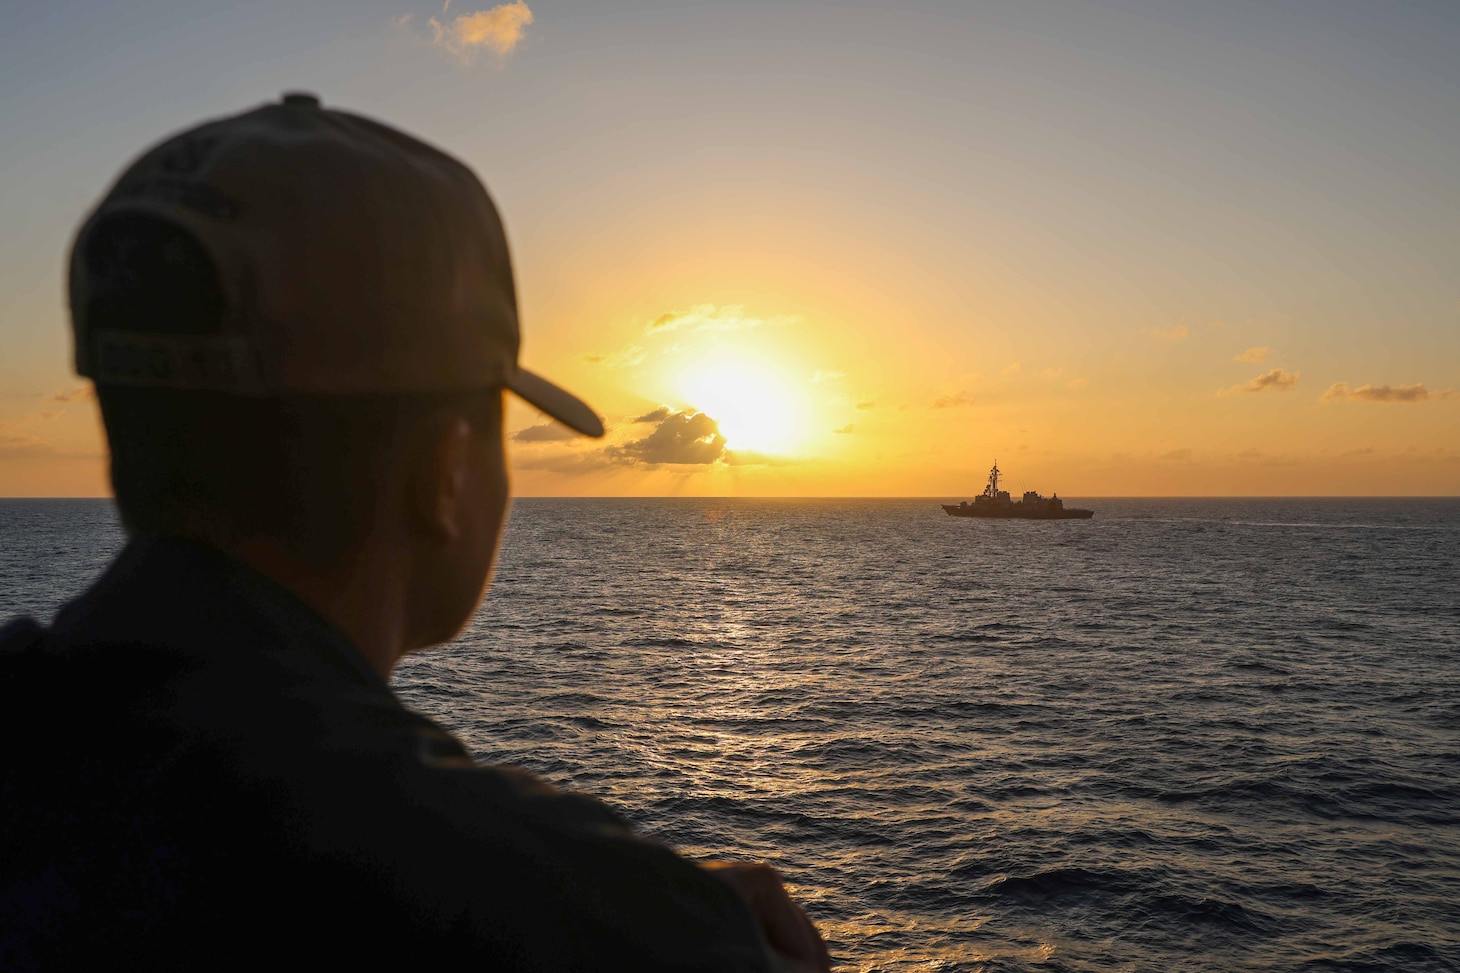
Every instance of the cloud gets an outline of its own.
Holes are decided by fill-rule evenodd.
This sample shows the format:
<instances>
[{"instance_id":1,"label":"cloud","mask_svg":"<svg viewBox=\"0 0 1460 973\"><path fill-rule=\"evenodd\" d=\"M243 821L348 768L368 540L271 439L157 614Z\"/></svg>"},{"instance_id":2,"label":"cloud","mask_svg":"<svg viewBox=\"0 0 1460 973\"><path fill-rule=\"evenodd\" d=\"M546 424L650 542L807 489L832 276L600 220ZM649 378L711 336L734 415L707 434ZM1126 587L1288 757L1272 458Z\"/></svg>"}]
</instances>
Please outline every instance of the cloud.
<instances>
[{"instance_id":1,"label":"cloud","mask_svg":"<svg viewBox=\"0 0 1460 973\"><path fill-rule=\"evenodd\" d=\"M687 311L674 311L663 313L645 328L645 334L650 336L683 329L699 331L728 331L772 325L793 324L800 320L794 317L758 318L746 315L741 305L719 307L713 304L701 304Z\"/></svg>"},{"instance_id":2,"label":"cloud","mask_svg":"<svg viewBox=\"0 0 1460 973\"><path fill-rule=\"evenodd\" d=\"M834 434L852 434L854 431L854 424L850 423L834 430Z\"/></svg>"},{"instance_id":3,"label":"cloud","mask_svg":"<svg viewBox=\"0 0 1460 973\"><path fill-rule=\"evenodd\" d=\"M1183 325L1164 331L1157 329L1149 332L1152 337L1175 340L1181 340L1187 338L1189 334L1188 328Z\"/></svg>"},{"instance_id":4,"label":"cloud","mask_svg":"<svg viewBox=\"0 0 1460 973\"><path fill-rule=\"evenodd\" d=\"M459 15L446 25L433 17L428 21L433 33L433 43L464 61L470 61L477 52L485 48L503 56L511 52L522 39L527 26L533 23L533 14L522 0L485 10Z\"/></svg>"},{"instance_id":5,"label":"cloud","mask_svg":"<svg viewBox=\"0 0 1460 973\"><path fill-rule=\"evenodd\" d=\"M1266 361L1271 352L1271 348L1264 346L1256 346L1248 349L1240 354L1236 355L1233 360L1243 362L1260 363Z\"/></svg>"},{"instance_id":6,"label":"cloud","mask_svg":"<svg viewBox=\"0 0 1460 973\"><path fill-rule=\"evenodd\" d=\"M868 400L856 403L855 408L860 411L868 411L876 407L876 403L872 400Z\"/></svg>"},{"instance_id":7,"label":"cloud","mask_svg":"<svg viewBox=\"0 0 1460 973\"><path fill-rule=\"evenodd\" d=\"M707 414L695 412L678 412L662 407L629 421L636 424L654 426L648 434L621 444L590 450L565 450L532 451L522 458L514 458L514 466L525 469L536 469L559 473L588 473L614 467L655 465L706 466L721 462L744 465L771 461L747 452L732 456L715 420ZM581 438L574 435L558 436L549 432L547 426L530 427L514 438L525 438L530 441L547 442Z\"/></svg>"},{"instance_id":8,"label":"cloud","mask_svg":"<svg viewBox=\"0 0 1460 973\"><path fill-rule=\"evenodd\" d=\"M52 401L63 403L69 403L81 401L90 401L95 399L94 387L88 383L76 387L72 390L53 393L50 397Z\"/></svg>"},{"instance_id":9,"label":"cloud","mask_svg":"<svg viewBox=\"0 0 1460 973\"><path fill-rule=\"evenodd\" d=\"M933 409L943 409L960 407L973 405L974 401L972 394L966 390L960 390L955 393L942 395L935 399L932 405Z\"/></svg>"},{"instance_id":10,"label":"cloud","mask_svg":"<svg viewBox=\"0 0 1460 973\"><path fill-rule=\"evenodd\" d=\"M1003 376L1012 377L1019 375L1022 371L1022 364L1018 361L1014 361L1005 367L1002 371Z\"/></svg>"},{"instance_id":11,"label":"cloud","mask_svg":"<svg viewBox=\"0 0 1460 973\"><path fill-rule=\"evenodd\" d=\"M1189 448L1179 448L1160 455L1159 459L1171 461L1184 462L1193 459L1193 451Z\"/></svg>"},{"instance_id":12,"label":"cloud","mask_svg":"<svg viewBox=\"0 0 1460 973\"><path fill-rule=\"evenodd\" d=\"M1454 395L1453 390L1447 389L1432 393L1422 383L1394 386L1368 384L1352 390L1346 382L1338 382L1330 386L1321 396L1320 401L1351 400L1380 403L1408 403L1421 402L1433 399L1448 399Z\"/></svg>"},{"instance_id":13,"label":"cloud","mask_svg":"<svg viewBox=\"0 0 1460 973\"><path fill-rule=\"evenodd\" d=\"M1286 391L1292 388L1298 381L1300 373L1296 372L1289 373L1278 367L1270 371L1258 376L1246 383L1233 386L1219 392L1219 396L1240 393L1258 393L1266 391Z\"/></svg>"},{"instance_id":14,"label":"cloud","mask_svg":"<svg viewBox=\"0 0 1460 973\"><path fill-rule=\"evenodd\" d=\"M546 442L573 441L581 438L579 434L556 422L550 421L545 423L526 427L512 434L510 438L514 441L527 443Z\"/></svg>"},{"instance_id":15,"label":"cloud","mask_svg":"<svg viewBox=\"0 0 1460 973\"><path fill-rule=\"evenodd\" d=\"M617 446L608 447L604 452L607 456L620 462L635 463L687 465L708 465L720 460L726 454L725 445L726 441L714 419L705 413L672 412L656 420L645 418L644 422L657 422L654 430L645 437Z\"/></svg>"},{"instance_id":16,"label":"cloud","mask_svg":"<svg viewBox=\"0 0 1460 973\"><path fill-rule=\"evenodd\" d=\"M606 367L633 367L643 362L648 353L642 347L635 345L630 345L615 352L604 354L594 354L585 356L585 360L590 363L602 365Z\"/></svg>"},{"instance_id":17,"label":"cloud","mask_svg":"<svg viewBox=\"0 0 1460 973\"><path fill-rule=\"evenodd\" d=\"M1088 384L1088 379L1082 378L1076 378L1066 383L1066 387L1072 390L1079 390L1085 388Z\"/></svg>"},{"instance_id":18,"label":"cloud","mask_svg":"<svg viewBox=\"0 0 1460 973\"><path fill-rule=\"evenodd\" d=\"M1252 446L1236 454L1237 460L1270 468L1291 468L1308 466L1315 462L1315 457L1310 454L1300 453L1286 453L1272 454L1264 452Z\"/></svg>"}]
</instances>

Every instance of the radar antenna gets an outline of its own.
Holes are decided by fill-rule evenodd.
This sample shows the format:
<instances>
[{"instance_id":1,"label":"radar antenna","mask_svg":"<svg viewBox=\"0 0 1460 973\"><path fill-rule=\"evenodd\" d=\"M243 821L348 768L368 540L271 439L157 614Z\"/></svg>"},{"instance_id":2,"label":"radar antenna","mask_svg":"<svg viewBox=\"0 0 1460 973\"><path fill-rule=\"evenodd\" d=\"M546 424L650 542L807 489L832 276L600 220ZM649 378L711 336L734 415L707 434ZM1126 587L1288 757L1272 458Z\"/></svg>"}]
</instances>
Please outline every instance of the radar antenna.
<instances>
[{"instance_id":1,"label":"radar antenna","mask_svg":"<svg viewBox=\"0 0 1460 973\"><path fill-rule=\"evenodd\" d=\"M997 499L1000 473L996 460L990 472L988 483L983 494L991 499Z\"/></svg>"}]
</instances>

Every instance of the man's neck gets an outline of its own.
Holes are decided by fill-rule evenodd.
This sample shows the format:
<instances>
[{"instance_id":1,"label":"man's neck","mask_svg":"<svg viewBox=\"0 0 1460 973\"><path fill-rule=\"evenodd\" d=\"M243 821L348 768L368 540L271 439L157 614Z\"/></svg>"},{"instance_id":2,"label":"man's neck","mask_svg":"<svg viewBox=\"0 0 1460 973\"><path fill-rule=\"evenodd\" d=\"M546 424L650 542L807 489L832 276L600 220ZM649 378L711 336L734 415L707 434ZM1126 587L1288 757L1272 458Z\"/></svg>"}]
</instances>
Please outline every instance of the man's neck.
<instances>
[{"instance_id":1,"label":"man's neck","mask_svg":"<svg viewBox=\"0 0 1460 973\"><path fill-rule=\"evenodd\" d=\"M375 671L388 680L395 665L410 648L405 596L405 576L397 559L382 557L375 545L368 545L324 568L299 557L275 539L253 538L231 546L224 552L245 563L293 593L345 635Z\"/></svg>"}]
</instances>

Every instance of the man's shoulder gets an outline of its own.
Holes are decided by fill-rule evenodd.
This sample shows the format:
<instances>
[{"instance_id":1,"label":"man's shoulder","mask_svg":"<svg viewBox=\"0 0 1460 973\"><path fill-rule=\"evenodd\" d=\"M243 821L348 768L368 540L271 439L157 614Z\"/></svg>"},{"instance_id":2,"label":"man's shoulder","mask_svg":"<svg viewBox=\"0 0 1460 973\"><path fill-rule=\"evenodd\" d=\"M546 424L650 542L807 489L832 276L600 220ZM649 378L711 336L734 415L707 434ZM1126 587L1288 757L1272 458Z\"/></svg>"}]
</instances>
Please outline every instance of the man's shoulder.
<instances>
[{"instance_id":1,"label":"man's shoulder","mask_svg":"<svg viewBox=\"0 0 1460 973\"><path fill-rule=\"evenodd\" d=\"M561 790L522 770L475 762L457 738L434 721L402 705L387 688L268 642L200 645L108 640L105 626L51 635L27 625L13 629L34 642L26 651L24 704L9 711L12 783L10 817L30 835L31 845L16 862L29 869L56 866L36 842L68 843L58 865L82 880L91 860L131 875L119 888L142 880L171 894L224 903L269 901L276 917L331 900L392 931L379 946L434 956L512 957L517 968L758 969L763 949L745 907L726 885L657 842L641 837L605 804L584 795ZM195 920L210 928L217 915Z\"/></svg>"},{"instance_id":2,"label":"man's shoulder","mask_svg":"<svg viewBox=\"0 0 1460 973\"><path fill-rule=\"evenodd\" d=\"M44 634L44 629L33 617L21 616L0 624L0 653L21 653L38 645Z\"/></svg>"},{"instance_id":3,"label":"man's shoulder","mask_svg":"<svg viewBox=\"0 0 1460 973\"><path fill-rule=\"evenodd\" d=\"M764 949L742 901L724 883L661 843L638 834L615 810L588 795L562 790L517 767L476 763L456 738L432 721L403 707L394 716L372 715L370 728L355 727L338 737L355 741L343 754L329 747L311 754L290 783L290 840L331 866L324 874L346 872L357 889L387 881L386 898L401 905L412 922L437 937L455 937L481 955L509 955L529 944L541 955L522 968L759 969Z\"/></svg>"}]
</instances>

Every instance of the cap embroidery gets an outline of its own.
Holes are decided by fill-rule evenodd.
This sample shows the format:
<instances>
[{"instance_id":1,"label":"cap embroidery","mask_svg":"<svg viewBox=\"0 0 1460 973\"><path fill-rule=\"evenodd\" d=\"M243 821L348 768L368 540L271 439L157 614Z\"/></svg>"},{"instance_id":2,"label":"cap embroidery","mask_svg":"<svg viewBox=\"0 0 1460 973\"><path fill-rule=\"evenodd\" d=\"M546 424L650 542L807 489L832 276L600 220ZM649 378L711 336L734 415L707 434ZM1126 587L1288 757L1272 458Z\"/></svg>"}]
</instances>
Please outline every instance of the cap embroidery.
<instances>
[{"instance_id":1,"label":"cap embroidery","mask_svg":"<svg viewBox=\"0 0 1460 973\"><path fill-rule=\"evenodd\" d=\"M262 387L254 358L248 346L238 337L179 337L133 332L101 331L94 334L92 378L98 383L193 389L206 389L242 393L258 392Z\"/></svg>"}]
</instances>

